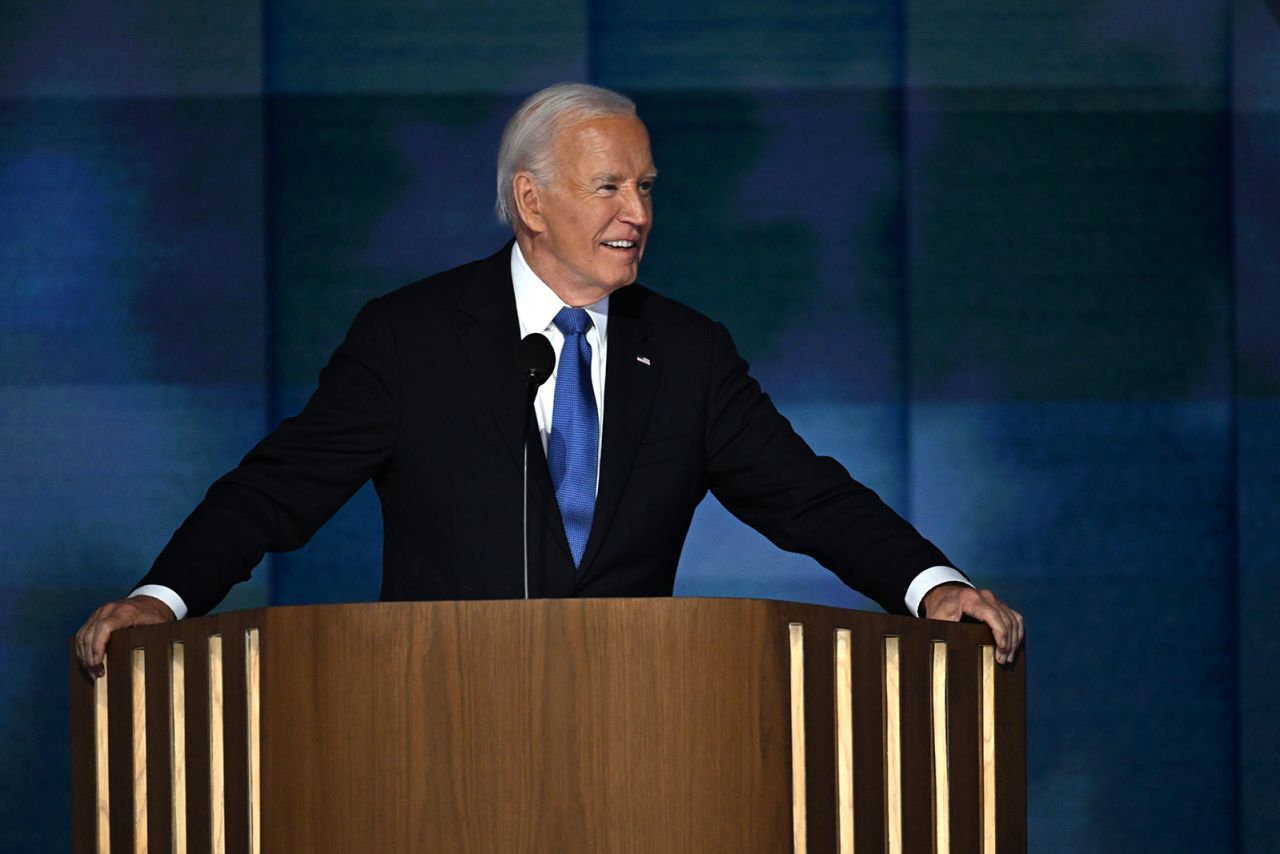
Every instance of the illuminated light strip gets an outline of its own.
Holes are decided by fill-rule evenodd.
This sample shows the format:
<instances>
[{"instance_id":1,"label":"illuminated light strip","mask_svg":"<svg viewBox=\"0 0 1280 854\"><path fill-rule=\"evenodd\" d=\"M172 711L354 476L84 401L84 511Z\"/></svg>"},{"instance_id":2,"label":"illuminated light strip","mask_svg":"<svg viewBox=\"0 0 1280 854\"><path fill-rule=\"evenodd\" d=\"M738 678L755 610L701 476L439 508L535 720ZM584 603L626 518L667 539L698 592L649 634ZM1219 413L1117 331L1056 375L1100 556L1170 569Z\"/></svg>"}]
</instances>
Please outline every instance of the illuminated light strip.
<instances>
[{"instance_id":1,"label":"illuminated light strip","mask_svg":"<svg viewBox=\"0 0 1280 854\"><path fill-rule=\"evenodd\" d=\"M792 622L789 627L791 736L792 768L793 826L793 849L796 854L807 854L807 833L805 765L804 670L803 625Z\"/></svg>"},{"instance_id":2,"label":"illuminated light strip","mask_svg":"<svg viewBox=\"0 0 1280 854\"><path fill-rule=\"evenodd\" d=\"M171 785L170 789L171 811L171 828L174 854L187 854L187 785L185 699L185 655L183 642L176 641L171 644L170 669L170 740Z\"/></svg>"},{"instance_id":3,"label":"illuminated light strip","mask_svg":"<svg viewBox=\"0 0 1280 854\"><path fill-rule=\"evenodd\" d=\"M853 854L854 846L853 746L852 696L851 630L838 628L835 632L835 676L836 746L837 774L837 825L839 854Z\"/></svg>"},{"instance_id":4,"label":"illuminated light strip","mask_svg":"<svg viewBox=\"0 0 1280 854\"><path fill-rule=\"evenodd\" d=\"M145 652L144 648L133 648L131 652L131 704L133 801L134 847L135 854L144 854L148 849L147 806L147 769Z\"/></svg>"},{"instance_id":5,"label":"illuminated light strip","mask_svg":"<svg viewBox=\"0 0 1280 854\"><path fill-rule=\"evenodd\" d=\"M260 751L260 638L258 628L245 630L246 672L247 734L248 749L247 766L249 781L248 792L249 848L250 854L261 854L261 836L260 813L261 808Z\"/></svg>"},{"instance_id":6,"label":"illuminated light strip","mask_svg":"<svg viewBox=\"0 0 1280 854\"><path fill-rule=\"evenodd\" d=\"M222 648L222 635L214 634L208 639L209 727L210 792L210 843L212 854L225 854L225 803L223 709Z\"/></svg>"},{"instance_id":7,"label":"illuminated light strip","mask_svg":"<svg viewBox=\"0 0 1280 854\"><path fill-rule=\"evenodd\" d=\"M110 854L110 822L109 777L108 684L107 663L105 656L102 665L104 674L94 681L94 724L96 811L96 847L98 854Z\"/></svg>"},{"instance_id":8,"label":"illuminated light strip","mask_svg":"<svg viewBox=\"0 0 1280 854\"><path fill-rule=\"evenodd\" d=\"M947 650L945 642L935 641L933 645L931 690L931 706L933 753L934 822L935 834L934 854L950 854L949 778L947 730L947 686L946 682Z\"/></svg>"},{"instance_id":9,"label":"illuminated light strip","mask_svg":"<svg viewBox=\"0 0 1280 854\"><path fill-rule=\"evenodd\" d=\"M982 854L993 854L996 850L996 757L995 732L995 672L994 647L982 646L981 746L982 810Z\"/></svg>"},{"instance_id":10,"label":"illuminated light strip","mask_svg":"<svg viewBox=\"0 0 1280 854\"><path fill-rule=\"evenodd\" d=\"M885 636L884 641L885 774L886 807L886 854L901 854L903 826L902 818L900 676L899 640L897 636Z\"/></svg>"}]
</instances>

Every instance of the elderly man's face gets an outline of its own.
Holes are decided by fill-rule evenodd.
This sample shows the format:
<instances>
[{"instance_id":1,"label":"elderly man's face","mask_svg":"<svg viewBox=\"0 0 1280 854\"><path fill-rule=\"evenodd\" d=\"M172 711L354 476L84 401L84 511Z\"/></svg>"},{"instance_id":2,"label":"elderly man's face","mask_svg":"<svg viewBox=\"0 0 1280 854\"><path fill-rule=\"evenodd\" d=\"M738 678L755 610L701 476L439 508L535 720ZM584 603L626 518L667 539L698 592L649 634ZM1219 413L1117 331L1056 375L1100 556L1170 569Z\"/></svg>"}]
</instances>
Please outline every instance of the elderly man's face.
<instances>
[{"instance_id":1,"label":"elderly man's face","mask_svg":"<svg viewBox=\"0 0 1280 854\"><path fill-rule=\"evenodd\" d=\"M651 157L647 131L640 121L634 117L598 118L568 126L558 134L554 151L554 176L539 196L544 230L541 242L546 251L541 255L548 269L542 273L552 288L596 301L620 287L634 283L652 221L652 191L656 173Z\"/></svg>"}]
</instances>

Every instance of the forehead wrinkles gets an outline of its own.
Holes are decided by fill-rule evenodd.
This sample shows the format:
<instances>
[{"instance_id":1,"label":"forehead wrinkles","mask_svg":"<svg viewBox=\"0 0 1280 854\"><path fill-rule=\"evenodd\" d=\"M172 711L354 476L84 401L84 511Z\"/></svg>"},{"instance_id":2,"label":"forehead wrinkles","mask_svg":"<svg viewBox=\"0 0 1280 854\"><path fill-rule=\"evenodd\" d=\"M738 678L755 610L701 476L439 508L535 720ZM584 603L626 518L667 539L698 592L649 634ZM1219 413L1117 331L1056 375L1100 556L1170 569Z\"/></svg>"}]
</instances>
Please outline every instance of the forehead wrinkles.
<instances>
[{"instance_id":1,"label":"forehead wrinkles","mask_svg":"<svg viewBox=\"0 0 1280 854\"><path fill-rule=\"evenodd\" d=\"M568 123L558 134L553 149L553 174L571 178L584 179L604 175L627 177L619 174L634 171L640 178L656 172L649 152L647 132L639 120L628 118L599 118Z\"/></svg>"}]
</instances>

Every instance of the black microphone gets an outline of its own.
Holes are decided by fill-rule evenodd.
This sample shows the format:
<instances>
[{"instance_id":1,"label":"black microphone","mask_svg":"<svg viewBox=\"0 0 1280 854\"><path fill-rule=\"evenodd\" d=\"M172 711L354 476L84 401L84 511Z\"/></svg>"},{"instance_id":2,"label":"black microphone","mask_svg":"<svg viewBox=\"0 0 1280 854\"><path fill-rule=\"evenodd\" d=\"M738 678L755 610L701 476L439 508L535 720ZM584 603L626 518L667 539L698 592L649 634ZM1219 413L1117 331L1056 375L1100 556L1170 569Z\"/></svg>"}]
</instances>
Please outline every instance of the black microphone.
<instances>
[{"instance_id":1,"label":"black microphone","mask_svg":"<svg viewBox=\"0 0 1280 854\"><path fill-rule=\"evenodd\" d=\"M520 345L521 354L520 359L522 373L531 389L535 391L548 379L555 367L555 353L550 341L541 333L533 333L523 338Z\"/></svg>"},{"instance_id":2,"label":"black microphone","mask_svg":"<svg viewBox=\"0 0 1280 854\"><path fill-rule=\"evenodd\" d=\"M524 411L523 448L522 530L523 536L524 598L529 599L528 519L527 514L528 492L528 447L530 426L537 389L550 377L555 365L555 353L550 341L541 333L533 333L523 338L520 345L520 368L526 383L526 390Z\"/></svg>"}]
</instances>

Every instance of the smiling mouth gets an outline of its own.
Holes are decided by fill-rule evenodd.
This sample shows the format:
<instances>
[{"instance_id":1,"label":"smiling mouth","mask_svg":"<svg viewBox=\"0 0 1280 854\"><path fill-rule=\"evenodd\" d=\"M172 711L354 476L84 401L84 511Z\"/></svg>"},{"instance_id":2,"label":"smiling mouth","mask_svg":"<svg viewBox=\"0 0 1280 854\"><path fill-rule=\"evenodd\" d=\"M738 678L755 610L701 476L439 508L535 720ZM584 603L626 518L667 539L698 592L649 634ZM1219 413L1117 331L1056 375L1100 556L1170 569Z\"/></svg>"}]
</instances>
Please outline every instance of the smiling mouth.
<instances>
[{"instance_id":1,"label":"smiling mouth","mask_svg":"<svg viewBox=\"0 0 1280 854\"><path fill-rule=\"evenodd\" d=\"M636 241L626 240L610 240L608 241L603 241L602 244L607 247L617 249L634 249L637 245Z\"/></svg>"}]
</instances>

